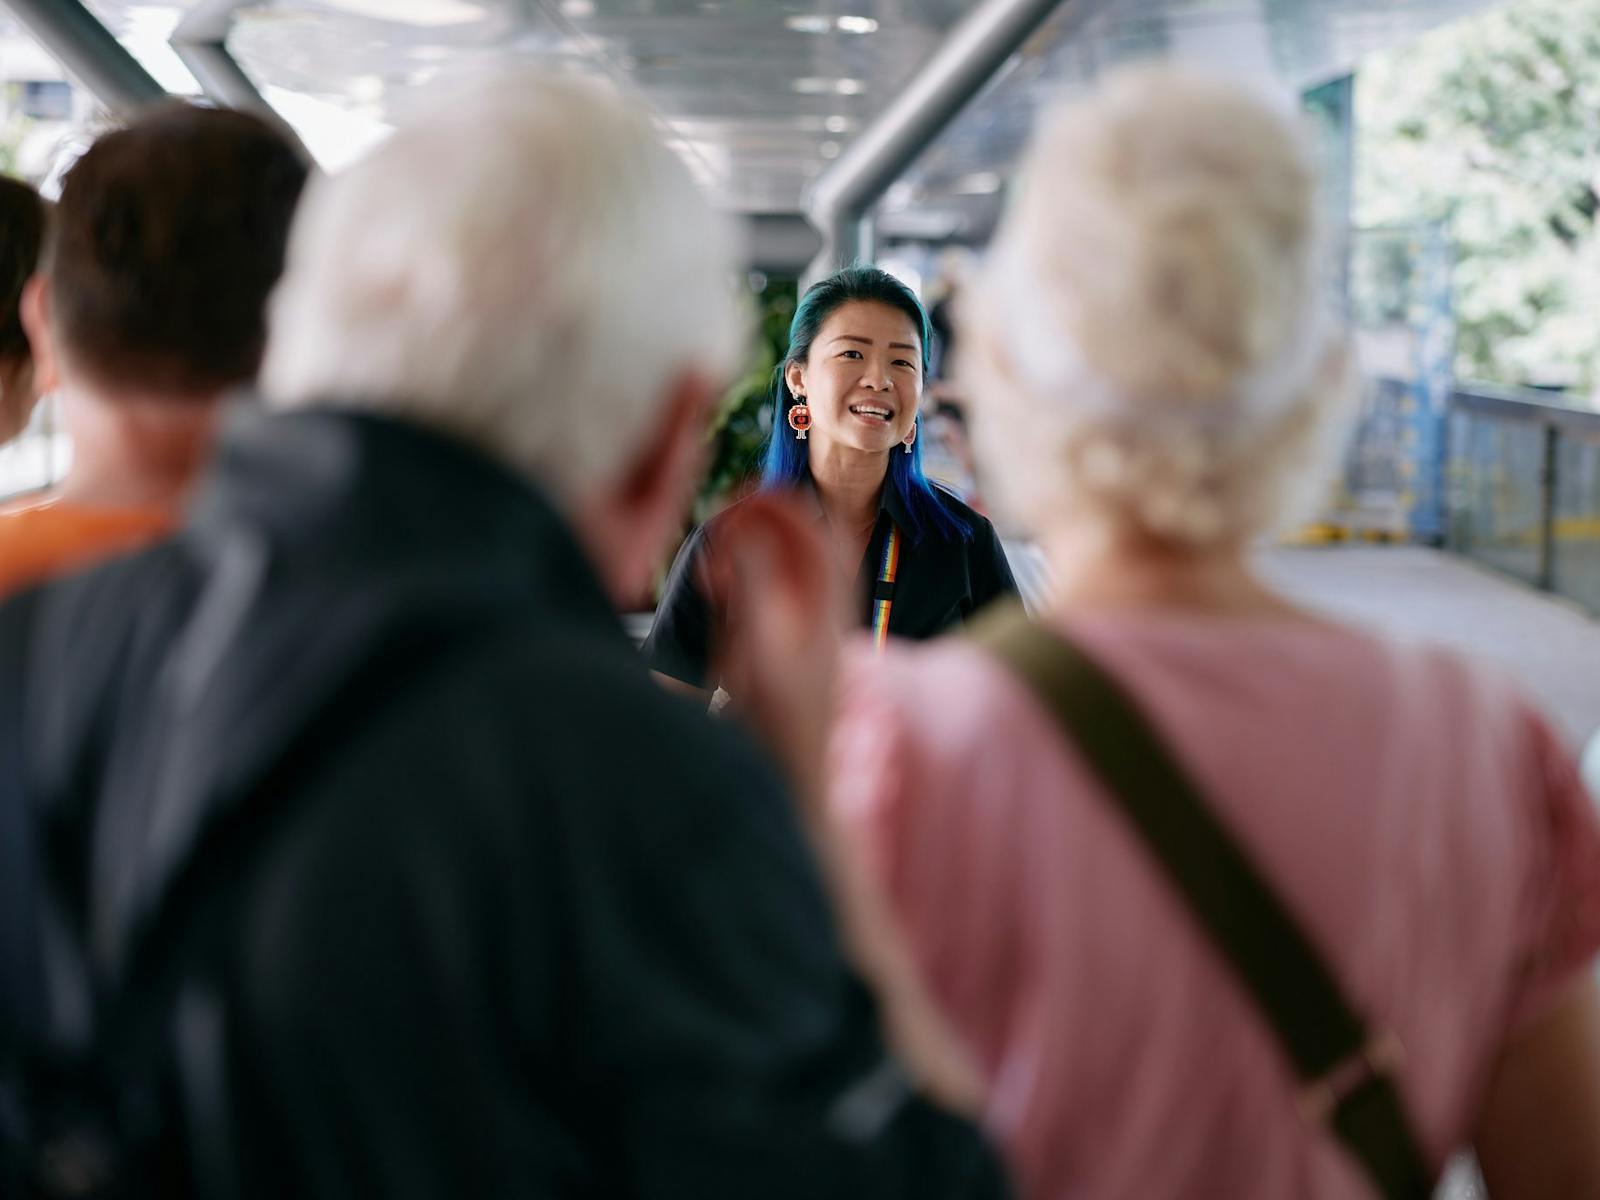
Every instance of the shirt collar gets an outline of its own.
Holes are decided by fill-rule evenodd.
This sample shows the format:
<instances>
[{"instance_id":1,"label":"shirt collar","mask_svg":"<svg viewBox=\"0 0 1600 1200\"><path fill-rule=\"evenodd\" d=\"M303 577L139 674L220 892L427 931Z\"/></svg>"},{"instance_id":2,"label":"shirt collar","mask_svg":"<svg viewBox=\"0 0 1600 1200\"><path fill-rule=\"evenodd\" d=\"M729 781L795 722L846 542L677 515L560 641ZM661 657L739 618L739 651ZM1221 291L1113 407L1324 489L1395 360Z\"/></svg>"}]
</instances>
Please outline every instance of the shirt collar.
<instances>
[{"instance_id":1,"label":"shirt collar","mask_svg":"<svg viewBox=\"0 0 1600 1200\"><path fill-rule=\"evenodd\" d=\"M891 481L887 476L880 497L880 512L886 512L904 534L909 528L909 518L898 489L893 486ZM897 449L890 454L901 452Z\"/></svg>"}]
</instances>

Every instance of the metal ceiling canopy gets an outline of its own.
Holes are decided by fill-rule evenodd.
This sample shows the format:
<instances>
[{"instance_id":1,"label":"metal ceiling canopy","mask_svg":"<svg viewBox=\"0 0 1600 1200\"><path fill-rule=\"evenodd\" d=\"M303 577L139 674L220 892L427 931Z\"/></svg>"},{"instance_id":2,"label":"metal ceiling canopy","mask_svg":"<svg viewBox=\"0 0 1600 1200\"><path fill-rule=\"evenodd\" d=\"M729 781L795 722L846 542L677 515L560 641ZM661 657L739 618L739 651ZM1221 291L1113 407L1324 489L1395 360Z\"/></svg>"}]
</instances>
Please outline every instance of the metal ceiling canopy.
<instances>
[{"instance_id":1,"label":"metal ceiling canopy","mask_svg":"<svg viewBox=\"0 0 1600 1200\"><path fill-rule=\"evenodd\" d=\"M835 165L812 186L807 209L823 237L823 250L810 269L813 276L821 275L864 250L859 225L866 212L913 163L961 109L998 74L1008 60L1054 11L1061 0L986 0L948 33L946 40L903 92L856 138Z\"/></svg>"},{"instance_id":2,"label":"metal ceiling canopy","mask_svg":"<svg viewBox=\"0 0 1600 1200\"><path fill-rule=\"evenodd\" d=\"M631 93L654 113L665 139L722 208L752 217L751 241L772 246L789 237L760 214L794 214L808 201L823 202L867 152L864 130L884 136L891 109L905 105L963 21L972 21L976 0L255 0L235 7L224 38L185 21L181 63L167 41L180 17L215 8L211 0L85 0L146 69L171 90L198 74L219 101L249 108L248 83L281 114L329 171L363 154L419 103L419 90L441 73L470 73L509 59L595 76ZM1056 6L1001 78L964 106L878 198L871 212L879 240L983 242L997 219L1010 181L1039 113L1118 65L1151 57L1199 64L1291 94L1352 69L1363 56L1483 7L1489 0L1076 0ZM52 0L19 1L18 7L59 13ZM887 168L867 188L858 183L842 191L880 191Z\"/></svg>"},{"instance_id":3,"label":"metal ceiling canopy","mask_svg":"<svg viewBox=\"0 0 1600 1200\"><path fill-rule=\"evenodd\" d=\"M38 42L110 110L123 116L167 97L166 91L79 0L7 0L7 5Z\"/></svg>"}]
</instances>

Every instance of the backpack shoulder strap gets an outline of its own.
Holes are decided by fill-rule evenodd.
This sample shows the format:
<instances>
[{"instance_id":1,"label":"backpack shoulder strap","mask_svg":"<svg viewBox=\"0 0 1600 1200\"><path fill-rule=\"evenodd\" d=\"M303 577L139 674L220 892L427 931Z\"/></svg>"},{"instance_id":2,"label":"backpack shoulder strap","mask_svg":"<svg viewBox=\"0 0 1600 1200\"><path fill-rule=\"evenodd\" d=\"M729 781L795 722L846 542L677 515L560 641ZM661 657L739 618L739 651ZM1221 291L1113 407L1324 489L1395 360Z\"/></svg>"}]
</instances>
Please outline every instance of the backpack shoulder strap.
<instances>
[{"instance_id":1,"label":"backpack shoulder strap","mask_svg":"<svg viewBox=\"0 0 1600 1200\"><path fill-rule=\"evenodd\" d=\"M1087 763L1168 878L1272 1030L1302 1083L1301 1108L1310 1122L1327 1126L1361 1164L1386 1200L1429 1196L1432 1181L1394 1082L1401 1047L1391 1033L1372 1030L1351 1007L1332 971L1248 856L1226 830L1133 699L1099 664L1061 635L1029 622L1020 607L1008 605L973 624L968 635L1027 684Z\"/></svg>"}]
</instances>

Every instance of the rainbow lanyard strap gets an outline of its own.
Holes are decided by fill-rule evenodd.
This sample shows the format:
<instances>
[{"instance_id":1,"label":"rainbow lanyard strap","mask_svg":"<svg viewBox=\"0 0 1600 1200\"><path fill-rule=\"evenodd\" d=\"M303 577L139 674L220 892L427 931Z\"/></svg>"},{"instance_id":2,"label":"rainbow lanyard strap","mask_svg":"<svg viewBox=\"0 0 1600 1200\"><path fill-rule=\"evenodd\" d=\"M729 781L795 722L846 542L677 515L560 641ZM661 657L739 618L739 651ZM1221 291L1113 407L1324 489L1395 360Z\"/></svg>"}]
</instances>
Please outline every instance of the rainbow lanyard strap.
<instances>
[{"instance_id":1,"label":"rainbow lanyard strap","mask_svg":"<svg viewBox=\"0 0 1600 1200\"><path fill-rule=\"evenodd\" d=\"M872 622L872 639L876 653L882 653L886 646L893 600L893 593L900 559L901 535L897 525L890 521L874 595Z\"/></svg>"}]
</instances>

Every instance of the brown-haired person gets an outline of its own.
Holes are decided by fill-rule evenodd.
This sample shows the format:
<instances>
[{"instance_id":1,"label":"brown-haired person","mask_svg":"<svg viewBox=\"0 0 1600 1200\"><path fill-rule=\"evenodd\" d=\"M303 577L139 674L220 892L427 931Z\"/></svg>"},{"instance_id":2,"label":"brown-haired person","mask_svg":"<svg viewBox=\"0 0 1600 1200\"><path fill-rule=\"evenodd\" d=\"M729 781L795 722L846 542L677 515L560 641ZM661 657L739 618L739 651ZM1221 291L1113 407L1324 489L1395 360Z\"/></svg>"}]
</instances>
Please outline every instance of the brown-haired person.
<instances>
[{"instance_id":1,"label":"brown-haired person","mask_svg":"<svg viewBox=\"0 0 1600 1200\"><path fill-rule=\"evenodd\" d=\"M208 460L219 400L233 388L254 378L265 340L265 302L282 269L287 231L308 171L289 141L264 121L242 113L176 103L155 108L98 140L66 174L39 273L24 289L21 307L40 391L56 390L73 450L71 468L59 488L0 514L0 593L135 547L168 531L190 485Z\"/></svg>"},{"instance_id":2,"label":"brown-haired person","mask_svg":"<svg viewBox=\"0 0 1600 1200\"><path fill-rule=\"evenodd\" d=\"M30 346L21 323L20 306L24 286L37 269L46 225L46 204L30 185L12 177L0 176L0 445L12 439L26 427L38 398Z\"/></svg>"}]
</instances>

